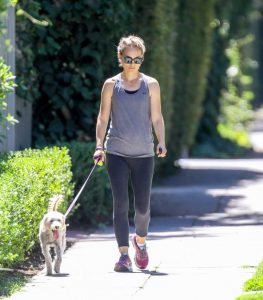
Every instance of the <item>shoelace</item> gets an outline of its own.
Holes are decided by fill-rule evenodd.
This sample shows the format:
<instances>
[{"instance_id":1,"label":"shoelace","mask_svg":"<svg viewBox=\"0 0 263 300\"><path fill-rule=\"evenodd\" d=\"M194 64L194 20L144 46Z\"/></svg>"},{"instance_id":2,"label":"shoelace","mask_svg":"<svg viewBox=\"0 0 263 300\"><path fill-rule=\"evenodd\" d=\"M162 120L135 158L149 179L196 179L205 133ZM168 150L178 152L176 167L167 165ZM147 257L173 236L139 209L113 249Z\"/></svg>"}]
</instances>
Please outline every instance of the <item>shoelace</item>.
<instances>
[{"instance_id":1,"label":"shoelace","mask_svg":"<svg viewBox=\"0 0 263 300\"><path fill-rule=\"evenodd\" d=\"M142 249L143 248L139 248L140 250L140 254L141 258L146 258L147 256L146 246Z\"/></svg>"},{"instance_id":2,"label":"shoelace","mask_svg":"<svg viewBox=\"0 0 263 300\"><path fill-rule=\"evenodd\" d=\"M129 264L129 257L126 255L121 255L119 262L119 263L124 264Z\"/></svg>"}]
</instances>

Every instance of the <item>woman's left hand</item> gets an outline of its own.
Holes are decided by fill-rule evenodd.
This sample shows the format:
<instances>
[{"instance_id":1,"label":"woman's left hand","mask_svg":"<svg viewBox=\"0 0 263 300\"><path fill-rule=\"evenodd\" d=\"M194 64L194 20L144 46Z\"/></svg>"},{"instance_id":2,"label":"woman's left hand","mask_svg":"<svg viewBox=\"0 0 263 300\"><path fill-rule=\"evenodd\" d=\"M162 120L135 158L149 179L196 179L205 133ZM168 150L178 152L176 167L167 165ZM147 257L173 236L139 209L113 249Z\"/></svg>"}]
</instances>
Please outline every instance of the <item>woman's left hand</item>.
<instances>
[{"instance_id":1,"label":"woman's left hand","mask_svg":"<svg viewBox=\"0 0 263 300\"><path fill-rule=\"evenodd\" d=\"M156 153L158 157L165 157L167 152L167 150L165 144L161 143L159 143L156 148Z\"/></svg>"}]
</instances>

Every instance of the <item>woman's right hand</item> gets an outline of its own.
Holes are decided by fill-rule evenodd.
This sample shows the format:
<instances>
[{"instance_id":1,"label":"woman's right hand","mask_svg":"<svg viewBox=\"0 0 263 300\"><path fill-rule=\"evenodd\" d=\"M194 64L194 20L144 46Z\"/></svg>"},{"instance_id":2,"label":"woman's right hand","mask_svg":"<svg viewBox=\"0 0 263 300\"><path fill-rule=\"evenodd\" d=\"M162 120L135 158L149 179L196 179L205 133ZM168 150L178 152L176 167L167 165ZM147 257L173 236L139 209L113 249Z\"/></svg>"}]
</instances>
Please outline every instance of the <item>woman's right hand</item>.
<instances>
[{"instance_id":1,"label":"woman's right hand","mask_svg":"<svg viewBox=\"0 0 263 300\"><path fill-rule=\"evenodd\" d=\"M98 162L100 161L104 163L105 161L105 151L104 153L103 149L98 149L97 151L96 149L93 155L93 159L94 161L98 161Z\"/></svg>"}]
</instances>

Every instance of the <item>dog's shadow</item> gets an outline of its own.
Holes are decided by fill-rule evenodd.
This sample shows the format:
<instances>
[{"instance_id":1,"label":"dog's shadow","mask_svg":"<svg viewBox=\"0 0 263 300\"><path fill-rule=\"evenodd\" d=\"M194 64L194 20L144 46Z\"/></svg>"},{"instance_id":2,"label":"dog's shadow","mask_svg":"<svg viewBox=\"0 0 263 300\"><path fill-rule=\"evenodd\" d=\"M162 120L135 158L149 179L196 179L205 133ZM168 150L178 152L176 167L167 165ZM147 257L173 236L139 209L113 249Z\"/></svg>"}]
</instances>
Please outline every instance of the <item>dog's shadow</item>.
<instances>
[{"instance_id":1,"label":"dog's shadow","mask_svg":"<svg viewBox=\"0 0 263 300\"><path fill-rule=\"evenodd\" d=\"M48 277L67 277L71 275L68 273L56 273L58 274L45 275Z\"/></svg>"}]
</instances>

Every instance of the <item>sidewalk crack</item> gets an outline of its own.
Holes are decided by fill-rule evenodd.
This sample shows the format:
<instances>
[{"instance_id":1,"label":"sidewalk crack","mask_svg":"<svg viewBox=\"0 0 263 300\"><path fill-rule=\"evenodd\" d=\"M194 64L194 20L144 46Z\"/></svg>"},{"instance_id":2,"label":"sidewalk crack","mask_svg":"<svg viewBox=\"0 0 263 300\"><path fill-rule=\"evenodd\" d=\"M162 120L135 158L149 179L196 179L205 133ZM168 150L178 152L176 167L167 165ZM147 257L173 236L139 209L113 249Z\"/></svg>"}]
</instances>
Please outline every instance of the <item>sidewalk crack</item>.
<instances>
[{"instance_id":1,"label":"sidewalk crack","mask_svg":"<svg viewBox=\"0 0 263 300\"><path fill-rule=\"evenodd\" d=\"M159 272L158 271L160 267L161 263L161 261L158 265L153 268L153 270L142 270L142 273L149 274L149 275L138 288L132 295L132 297L139 293L140 291L144 289L146 285L152 276L157 275Z\"/></svg>"}]
</instances>

